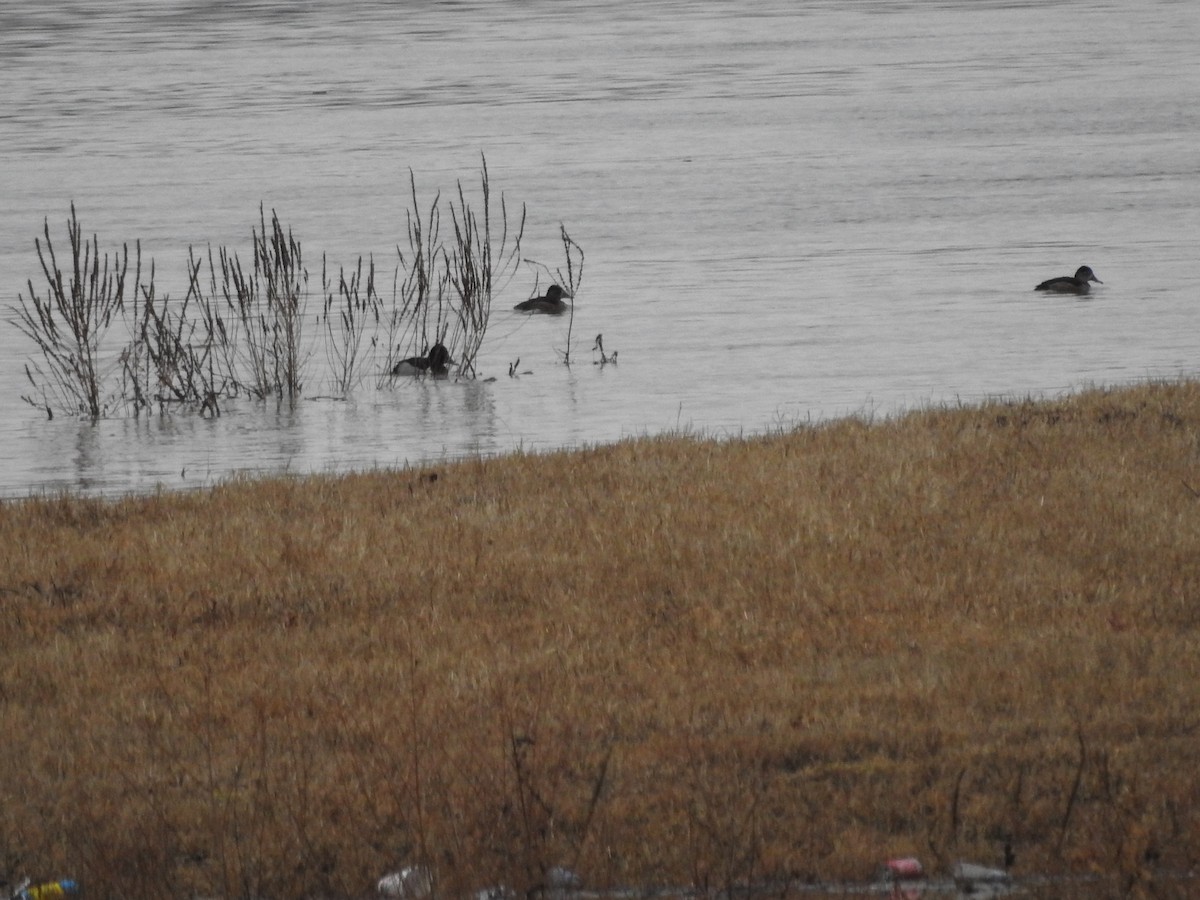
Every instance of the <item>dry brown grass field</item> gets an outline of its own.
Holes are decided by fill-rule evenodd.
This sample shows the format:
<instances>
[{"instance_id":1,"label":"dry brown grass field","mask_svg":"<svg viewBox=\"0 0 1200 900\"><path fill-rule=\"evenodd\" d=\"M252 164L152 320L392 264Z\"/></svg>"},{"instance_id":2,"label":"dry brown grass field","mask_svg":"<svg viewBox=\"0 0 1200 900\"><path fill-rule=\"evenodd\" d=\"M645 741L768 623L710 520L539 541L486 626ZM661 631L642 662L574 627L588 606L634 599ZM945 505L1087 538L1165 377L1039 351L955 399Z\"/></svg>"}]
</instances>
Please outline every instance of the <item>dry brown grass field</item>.
<instances>
[{"instance_id":1,"label":"dry brown grass field","mask_svg":"<svg viewBox=\"0 0 1200 900\"><path fill-rule=\"evenodd\" d=\"M915 854L934 872L961 858L996 865L1010 846L1014 873L1101 873L1122 892L1163 892L1155 873L1188 871L1200 851L1200 384L1185 382L1091 391L1053 400L925 410L878 422L850 419L746 439L648 438L582 450L447 463L418 470L229 483L199 492L118 499L34 498L0 505L0 874L77 877L92 897L361 897L381 874L407 863L428 862L447 898L496 883L535 893L549 867L569 866L590 886L685 884L714 890L750 882L864 879L888 856Z\"/></svg>"}]
</instances>

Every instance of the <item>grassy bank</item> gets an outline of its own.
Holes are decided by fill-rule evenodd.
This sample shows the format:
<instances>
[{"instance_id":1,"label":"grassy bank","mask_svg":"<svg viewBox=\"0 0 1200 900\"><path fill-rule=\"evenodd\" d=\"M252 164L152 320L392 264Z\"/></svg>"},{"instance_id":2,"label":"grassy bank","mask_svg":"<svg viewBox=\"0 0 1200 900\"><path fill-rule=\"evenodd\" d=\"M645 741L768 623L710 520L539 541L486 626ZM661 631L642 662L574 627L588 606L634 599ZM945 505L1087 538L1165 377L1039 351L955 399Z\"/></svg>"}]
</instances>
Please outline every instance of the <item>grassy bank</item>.
<instances>
[{"instance_id":1,"label":"grassy bank","mask_svg":"<svg viewBox=\"0 0 1200 900\"><path fill-rule=\"evenodd\" d=\"M998 864L1009 844L1018 871L1103 871L1134 885L1154 868L1185 869L1200 852L1200 639L1200 384L1180 383L1083 394L1061 400L927 411L876 424L850 420L749 440L645 439L577 452L505 457L403 472L235 483L198 493L121 500L35 499L0 506L0 855L0 872L80 878L94 897L359 895L398 864L428 861L445 895L498 883L535 890L549 866L568 865L590 885L679 883L718 888L750 879L864 877L887 855L915 853L935 870L960 857Z\"/></svg>"}]
</instances>

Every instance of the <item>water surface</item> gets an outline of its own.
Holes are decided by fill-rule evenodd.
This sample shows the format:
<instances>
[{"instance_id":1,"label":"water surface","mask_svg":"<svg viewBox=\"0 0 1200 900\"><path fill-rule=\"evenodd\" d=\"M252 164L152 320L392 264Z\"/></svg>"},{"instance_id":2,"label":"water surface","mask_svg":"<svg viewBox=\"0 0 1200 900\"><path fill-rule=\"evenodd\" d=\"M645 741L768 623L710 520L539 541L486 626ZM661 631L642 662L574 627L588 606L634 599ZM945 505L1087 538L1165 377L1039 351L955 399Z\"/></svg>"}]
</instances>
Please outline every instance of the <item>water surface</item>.
<instances>
[{"instance_id":1,"label":"water surface","mask_svg":"<svg viewBox=\"0 0 1200 900\"><path fill-rule=\"evenodd\" d=\"M519 2L331 3L79 2L60 7L16 0L0 9L0 197L0 302L9 307L39 270L32 243L47 216L59 236L71 202L105 248L139 240L162 292L182 296L187 248L227 245L246 255L260 203L277 210L301 240L311 269L324 253L335 267L370 253L388 271L405 232L410 169L423 199L475 181L485 152L494 190L529 208L525 254L557 264L561 222L587 253L572 335L573 366L562 365L568 322L509 313L532 290L534 271L525 267L497 298L477 383L364 384L347 402L313 398L293 408L238 401L214 421L191 415L87 424L45 416L20 401L30 344L8 325L0 330L0 495L65 488L107 493L205 485L237 473L351 471L475 454L568 447L681 428L725 436L849 414L890 414L913 406L1062 391L1193 373L1197 350L1194 274L1200 219L1200 60L1193 50L1200 12L1193 3L1001 2ZM1106 283L1086 298L1041 296L1032 285L1088 263ZM588 348L598 333L620 363L600 368ZM328 395L317 351L305 395Z\"/></svg>"}]
</instances>

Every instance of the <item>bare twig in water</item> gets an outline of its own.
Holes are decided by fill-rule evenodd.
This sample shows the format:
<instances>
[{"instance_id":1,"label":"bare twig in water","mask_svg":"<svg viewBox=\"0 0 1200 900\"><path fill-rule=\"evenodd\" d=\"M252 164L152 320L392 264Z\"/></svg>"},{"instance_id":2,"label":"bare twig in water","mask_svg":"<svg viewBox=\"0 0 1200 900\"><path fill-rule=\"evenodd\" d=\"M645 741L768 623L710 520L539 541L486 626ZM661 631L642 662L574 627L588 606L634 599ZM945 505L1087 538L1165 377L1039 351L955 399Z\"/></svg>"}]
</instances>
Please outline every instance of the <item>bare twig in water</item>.
<instances>
[{"instance_id":1,"label":"bare twig in water","mask_svg":"<svg viewBox=\"0 0 1200 900\"><path fill-rule=\"evenodd\" d=\"M525 262L545 275L550 283L560 285L573 300L568 306L569 313L566 350L560 352L566 365L571 364L571 340L573 331L574 303L582 282L584 255L582 248L571 238L564 226L560 222L560 233L565 259L565 272L562 266L551 270L548 265L530 259ZM535 289L540 280L540 273L535 282Z\"/></svg>"},{"instance_id":2,"label":"bare twig in water","mask_svg":"<svg viewBox=\"0 0 1200 900\"><path fill-rule=\"evenodd\" d=\"M598 334L595 340L592 348L593 352L599 351L600 355L600 359L594 363L597 365L604 366L610 364L616 365L617 361L618 351L613 351L611 355L606 354L603 344L603 334Z\"/></svg>"}]
</instances>

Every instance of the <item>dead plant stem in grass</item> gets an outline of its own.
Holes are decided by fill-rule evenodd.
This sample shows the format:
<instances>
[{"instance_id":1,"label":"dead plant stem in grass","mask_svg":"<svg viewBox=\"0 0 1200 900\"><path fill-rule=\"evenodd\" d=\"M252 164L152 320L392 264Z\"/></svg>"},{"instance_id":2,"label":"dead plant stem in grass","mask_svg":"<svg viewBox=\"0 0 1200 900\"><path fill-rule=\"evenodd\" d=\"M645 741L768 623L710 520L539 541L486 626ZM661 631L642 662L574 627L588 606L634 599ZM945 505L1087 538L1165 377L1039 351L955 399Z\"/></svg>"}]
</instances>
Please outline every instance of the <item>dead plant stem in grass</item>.
<instances>
[{"instance_id":1,"label":"dead plant stem in grass","mask_svg":"<svg viewBox=\"0 0 1200 900\"><path fill-rule=\"evenodd\" d=\"M1058 849L1061 854L1067 835L1071 819L1078 797L1087 760L1087 749L1083 733L1082 723L1076 723L1076 737L1079 749L1079 758L1075 770L1073 782L1068 796L1059 828Z\"/></svg>"},{"instance_id":2,"label":"dead plant stem in grass","mask_svg":"<svg viewBox=\"0 0 1200 900\"><path fill-rule=\"evenodd\" d=\"M407 644L408 689L407 694L411 747L409 753L415 824L414 828L417 841L417 864L429 867L436 865L436 857L430 844L426 804L427 802L423 768L425 746L430 737L427 733L428 720L424 704L424 692L418 679L420 664L411 632Z\"/></svg>"}]
</instances>

